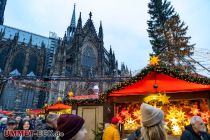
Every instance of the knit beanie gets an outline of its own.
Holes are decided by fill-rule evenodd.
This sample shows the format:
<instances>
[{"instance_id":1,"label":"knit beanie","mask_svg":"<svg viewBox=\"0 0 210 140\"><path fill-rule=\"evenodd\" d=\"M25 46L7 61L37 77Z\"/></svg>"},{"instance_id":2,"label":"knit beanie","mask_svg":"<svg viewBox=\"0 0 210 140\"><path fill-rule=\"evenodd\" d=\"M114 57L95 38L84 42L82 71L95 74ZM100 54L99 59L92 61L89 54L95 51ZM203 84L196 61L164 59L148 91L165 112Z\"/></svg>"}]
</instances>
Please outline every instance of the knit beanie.
<instances>
[{"instance_id":1,"label":"knit beanie","mask_svg":"<svg viewBox=\"0 0 210 140\"><path fill-rule=\"evenodd\" d=\"M70 139L77 134L80 129L81 129L84 123L84 119L79 116L71 114L64 114L60 115L57 121L57 130L64 133L64 136L59 138L62 140L68 140Z\"/></svg>"},{"instance_id":2,"label":"knit beanie","mask_svg":"<svg viewBox=\"0 0 210 140\"><path fill-rule=\"evenodd\" d=\"M163 120L164 116L164 115L163 111L148 104L144 103L142 103L141 108L142 122L143 126L148 127L150 127L157 124Z\"/></svg>"},{"instance_id":3,"label":"knit beanie","mask_svg":"<svg viewBox=\"0 0 210 140\"><path fill-rule=\"evenodd\" d=\"M113 124L117 124L119 121L120 120L116 117L113 117L111 120L112 125Z\"/></svg>"}]
</instances>

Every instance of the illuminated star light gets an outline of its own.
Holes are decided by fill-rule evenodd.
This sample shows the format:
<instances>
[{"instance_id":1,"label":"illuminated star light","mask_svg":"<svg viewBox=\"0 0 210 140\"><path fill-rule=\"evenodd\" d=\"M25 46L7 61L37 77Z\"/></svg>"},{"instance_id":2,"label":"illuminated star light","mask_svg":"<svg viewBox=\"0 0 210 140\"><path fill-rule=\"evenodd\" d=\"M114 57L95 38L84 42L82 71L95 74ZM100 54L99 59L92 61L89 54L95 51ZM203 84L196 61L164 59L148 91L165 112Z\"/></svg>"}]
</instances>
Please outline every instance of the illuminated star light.
<instances>
[{"instance_id":1,"label":"illuminated star light","mask_svg":"<svg viewBox=\"0 0 210 140\"><path fill-rule=\"evenodd\" d=\"M159 95L159 101L163 103L161 104L168 104L169 102L169 98L171 97L166 96L166 94L161 95L160 93Z\"/></svg>"},{"instance_id":2,"label":"illuminated star light","mask_svg":"<svg viewBox=\"0 0 210 140\"><path fill-rule=\"evenodd\" d=\"M191 108L191 109L190 113L194 115L196 115L200 113L199 110L200 109L195 108Z\"/></svg>"},{"instance_id":3,"label":"illuminated star light","mask_svg":"<svg viewBox=\"0 0 210 140\"><path fill-rule=\"evenodd\" d=\"M159 60L158 56L152 56L150 59L150 65L157 65L159 61Z\"/></svg>"},{"instance_id":4,"label":"illuminated star light","mask_svg":"<svg viewBox=\"0 0 210 140\"><path fill-rule=\"evenodd\" d=\"M174 125L172 128L173 131L172 132L176 135L180 135L181 134L181 130L179 126L178 125Z\"/></svg>"}]
</instances>

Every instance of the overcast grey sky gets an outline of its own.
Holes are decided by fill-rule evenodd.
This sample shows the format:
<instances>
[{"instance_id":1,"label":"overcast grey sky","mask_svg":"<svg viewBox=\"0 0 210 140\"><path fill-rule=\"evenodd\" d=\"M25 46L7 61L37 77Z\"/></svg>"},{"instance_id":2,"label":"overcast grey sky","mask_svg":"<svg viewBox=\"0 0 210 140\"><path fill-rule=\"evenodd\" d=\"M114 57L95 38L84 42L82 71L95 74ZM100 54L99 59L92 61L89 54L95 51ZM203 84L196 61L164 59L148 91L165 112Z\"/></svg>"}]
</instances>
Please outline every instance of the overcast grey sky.
<instances>
[{"instance_id":1,"label":"overcast grey sky","mask_svg":"<svg viewBox=\"0 0 210 140\"><path fill-rule=\"evenodd\" d=\"M140 69L148 65L149 55L152 51L147 32L147 25L146 23L149 18L147 5L150 0L8 0L5 12L4 19L5 20L4 24L13 27L28 31L45 36L49 36L49 31L56 32L59 37L63 37L68 25L70 24L74 3L76 3L76 18L78 19L80 10L82 13L83 26L89 17L89 13L91 10L93 15L92 17L96 30L98 31L100 21L102 21L104 32L104 42L105 48L109 49L110 44L115 52L115 53L119 63L124 62L132 71ZM174 7L176 12L178 12L181 18L189 27L188 33L192 38L190 43L196 43L196 47L205 48L210 49L210 0L171 0L171 2Z\"/></svg>"}]
</instances>

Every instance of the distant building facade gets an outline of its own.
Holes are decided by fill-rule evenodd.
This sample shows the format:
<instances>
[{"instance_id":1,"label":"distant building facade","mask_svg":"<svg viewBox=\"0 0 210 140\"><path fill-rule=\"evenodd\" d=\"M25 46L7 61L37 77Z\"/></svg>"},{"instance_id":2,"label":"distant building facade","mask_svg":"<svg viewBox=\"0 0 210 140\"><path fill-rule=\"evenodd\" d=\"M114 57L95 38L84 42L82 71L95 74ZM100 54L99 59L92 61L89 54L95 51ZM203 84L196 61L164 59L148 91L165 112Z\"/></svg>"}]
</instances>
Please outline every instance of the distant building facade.
<instances>
[{"instance_id":1,"label":"distant building facade","mask_svg":"<svg viewBox=\"0 0 210 140\"><path fill-rule=\"evenodd\" d=\"M56 37L46 37L38 35L18 29L10 27L4 25L0 25L0 74L4 77L20 76L23 77L46 76L52 64L53 54L54 56L54 51L57 45L57 41ZM29 88L24 88L21 81L13 80L9 80L6 84L2 90L0 97L0 105L4 109L13 110L11 109L19 110L29 108L36 108L38 104L39 98L40 90L36 90ZM44 104L44 100L42 104Z\"/></svg>"},{"instance_id":2,"label":"distant building facade","mask_svg":"<svg viewBox=\"0 0 210 140\"><path fill-rule=\"evenodd\" d=\"M109 52L104 48L102 22L100 25L98 33L96 31L92 19L92 13L89 14L89 18L83 26L82 21L81 12L77 23L76 25L75 6L74 7L71 21L63 38L58 38L56 34L51 32L48 38L46 37L3 25L0 25L0 73L2 77L7 77L19 76L19 79L9 79L5 85L0 95L0 105L3 109L14 110L24 110L27 108L33 108L42 107L46 103L51 103L55 101L58 96L64 97L67 91L71 90L75 92L75 94L89 94L90 89L97 83L102 91L109 85L104 82L86 82L77 81L71 82L67 81L47 82L42 82L35 80L21 80L25 77L31 77L36 79L45 77L45 79L52 79L56 77L73 77L91 79L100 79L100 77L119 77L121 76L126 77L131 75L127 67L123 64L121 64L121 69L118 69L118 63L115 57L114 51L110 48ZM50 83L46 89L41 88L39 87L46 83ZM3 19L2 13L0 13L1 19ZM0 12L4 11L2 8ZM50 89L57 89L56 91Z\"/></svg>"},{"instance_id":3,"label":"distant building facade","mask_svg":"<svg viewBox=\"0 0 210 140\"><path fill-rule=\"evenodd\" d=\"M4 13L7 0L0 0L0 25L3 25L4 21Z\"/></svg>"}]
</instances>

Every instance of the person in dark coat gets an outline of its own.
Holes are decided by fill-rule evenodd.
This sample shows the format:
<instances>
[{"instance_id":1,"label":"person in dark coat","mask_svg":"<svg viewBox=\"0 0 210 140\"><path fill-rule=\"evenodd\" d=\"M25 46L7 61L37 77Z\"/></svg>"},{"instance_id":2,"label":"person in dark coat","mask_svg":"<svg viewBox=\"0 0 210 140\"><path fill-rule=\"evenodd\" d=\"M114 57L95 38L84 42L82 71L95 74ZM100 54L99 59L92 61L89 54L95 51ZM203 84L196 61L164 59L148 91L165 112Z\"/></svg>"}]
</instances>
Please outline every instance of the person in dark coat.
<instances>
[{"instance_id":1,"label":"person in dark coat","mask_svg":"<svg viewBox=\"0 0 210 140\"><path fill-rule=\"evenodd\" d=\"M54 134L56 131L57 127L57 123L58 115L54 114L48 114L46 118L46 122L45 122L42 124L37 125L36 129L34 130L49 130L53 132ZM34 139L37 140L56 140L56 137L47 136L45 137L35 137L34 135Z\"/></svg>"},{"instance_id":2,"label":"person in dark coat","mask_svg":"<svg viewBox=\"0 0 210 140\"><path fill-rule=\"evenodd\" d=\"M32 130L32 126L29 120L25 120L23 121L19 124L20 126L19 125L19 130ZM19 137L15 137L15 140L33 140L32 136L21 136Z\"/></svg>"},{"instance_id":3,"label":"person in dark coat","mask_svg":"<svg viewBox=\"0 0 210 140\"><path fill-rule=\"evenodd\" d=\"M8 131L6 132L11 131L15 130L17 122L16 124L16 121L13 119L9 119L7 123L7 128L3 131ZM1 133L0 136L0 140L16 140L14 136L12 136L7 133Z\"/></svg>"},{"instance_id":4,"label":"person in dark coat","mask_svg":"<svg viewBox=\"0 0 210 140\"><path fill-rule=\"evenodd\" d=\"M138 140L141 134L141 128L138 128L137 130L130 135L129 136L127 139L128 140Z\"/></svg>"},{"instance_id":5,"label":"person in dark coat","mask_svg":"<svg viewBox=\"0 0 210 140\"><path fill-rule=\"evenodd\" d=\"M3 133L7 126L7 118L5 117L6 118L1 118L0 123L0 134Z\"/></svg>"},{"instance_id":6,"label":"person in dark coat","mask_svg":"<svg viewBox=\"0 0 210 140\"><path fill-rule=\"evenodd\" d=\"M199 116L193 116L191 119L190 123L191 124L185 127L185 131L182 134L180 140L210 140L210 135L206 132L206 128L204 123L201 117Z\"/></svg>"},{"instance_id":7,"label":"person in dark coat","mask_svg":"<svg viewBox=\"0 0 210 140\"><path fill-rule=\"evenodd\" d=\"M20 129L20 125L22 124L22 118L19 116L18 115L15 119L17 123L17 127L15 128Z\"/></svg>"}]
</instances>

